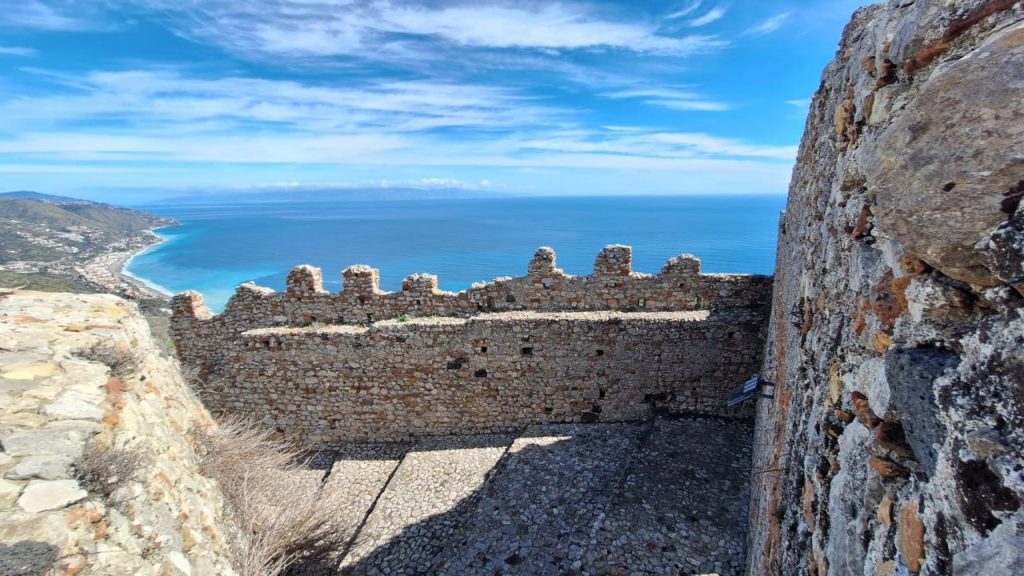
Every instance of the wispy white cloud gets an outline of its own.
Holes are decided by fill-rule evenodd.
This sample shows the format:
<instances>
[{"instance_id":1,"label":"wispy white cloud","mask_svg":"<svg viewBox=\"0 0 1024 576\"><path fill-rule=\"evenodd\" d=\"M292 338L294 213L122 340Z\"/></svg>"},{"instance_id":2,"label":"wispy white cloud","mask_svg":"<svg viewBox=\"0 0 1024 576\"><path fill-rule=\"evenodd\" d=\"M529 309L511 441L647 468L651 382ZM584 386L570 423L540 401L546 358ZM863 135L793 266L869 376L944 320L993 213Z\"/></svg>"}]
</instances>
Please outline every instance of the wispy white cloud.
<instances>
[{"instance_id":1,"label":"wispy white cloud","mask_svg":"<svg viewBox=\"0 0 1024 576\"><path fill-rule=\"evenodd\" d=\"M701 0L692 0L689 4L665 16L665 19L670 20L682 18L694 12L701 6L702 2Z\"/></svg>"},{"instance_id":2,"label":"wispy white cloud","mask_svg":"<svg viewBox=\"0 0 1024 576\"><path fill-rule=\"evenodd\" d=\"M403 188L426 189L451 189L474 190L482 190L492 187L492 183L488 180L482 180L478 182L468 182L463 180L450 178L427 177L423 178L407 180L383 180L373 183L382 188Z\"/></svg>"},{"instance_id":3,"label":"wispy white cloud","mask_svg":"<svg viewBox=\"0 0 1024 576\"><path fill-rule=\"evenodd\" d=\"M778 30L784 26L787 21L791 16L791 13L788 12L775 15L757 24L746 30L745 34L756 35L762 35L769 34Z\"/></svg>"},{"instance_id":4,"label":"wispy white cloud","mask_svg":"<svg viewBox=\"0 0 1024 576\"><path fill-rule=\"evenodd\" d=\"M689 27L701 27L717 21L724 17L727 11L727 7L719 5L713 8L702 16L693 19L688 22Z\"/></svg>"},{"instance_id":5,"label":"wispy white cloud","mask_svg":"<svg viewBox=\"0 0 1024 576\"><path fill-rule=\"evenodd\" d=\"M331 182L321 183L285 182L254 186L245 186L235 187L235 189L256 189L264 191L283 190L342 190L376 188L387 189L451 190L485 190L495 185L488 180L482 180L478 182L472 182L453 178L425 177L416 179L394 180L377 180L353 182Z\"/></svg>"},{"instance_id":6,"label":"wispy white cloud","mask_svg":"<svg viewBox=\"0 0 1024 576\"><path fill-rule=\"evenodd\" d=\"M325 165L429 166L540 167L618 169L679 169L700 165L708 169L743 162L790 163L796 155L796 146L764 146L697 133L634 133L612 134L551 132L535 134L531 137L509 135L482 142L458 142L433 138L427 135L403 136L373 134L325 136L293 134L271 136L217 137L204 135L164 134L114 135L96 132L52 132L27 134L14 139L0 141L0 154L44 158L40 171L47 172L52 165L88 162L122 166L130 162L163 163L245 164L250 165L281 164L314 166Z\"/></svg>"},{"instance_id":7,"label":"wispy white cloud","mask_svg":"<svg viewBox=\"0 0 1024 576\"><path fill-rule=\"evenodd\" d=\"M545 50L619 49L642 53L685 55L713 48L717 44L707 37L663 34L650 22L616 20L605 17L591 5L562 2L547 3L463 4L444 6L397 4L388 0L366 3L362 2L310 0L214 0L183 2L176 0L135 0L144 6L168 14L180 34L214 43L241 54L274 54L292 57L330 56L400 57L414 55L423 42L441 42L461 46L481 48L519 48Z\"/></svg>"},{"instance_id":8,"label":"wispy white cloud","mask_svg":"<svg viewBox=\"0 0 1024 576\"><path fill-rule=\"evenodd\" d=\"M48 164L44 163L34 164L6 164L0 163L0 173L5 174L105 174L141 172L146 169L121 166L95 166L76 164Z\"/></svg>"},{"instance_id":9,"label":"wispy white cloud","mask_svg":"<svg viewBox=\"0 0 1024 576\"><path fill-rule=\"evenodd\" d=\"M92 8L86 4L65 1L53 2L43 2L39 0L0 0L0 28L18 28L53 31L83 30L96 27L96 23L82 15L92 12Z\"/></svg>"},{"instance_id":10,"label":"wispy white cloud","mask_svg":"<svg viewBox=\"0 0 1024 576\"><path fill-rule=\"evenodd\" d=\"M798 146L775 146L753 145L739 140L717 137L702 133L659 133L649 136L653 141L678 146L682 148L697 151L703 154L763 158L790 161L794 160L798 150Z\"/></svg>"},{"instance_id":11,"label":"wispy white cloud","mask_svg":"<svg viewBox=\"0 0 1024 576\"><path fill-rule=\"evenodd\" d=\"M36 49L26 47L14 46L0 46L0 55L27 57L35 56L37 53Z\"/></svg>"},{"instance_id":12,"label":"wispy white cloud","mask_svg":"<svg viewBox=\"0 0 1024 576\"><path fill-rule=\"evenodd\" d=\"M804 98L802 99L797 99L787 100L786 103L792 106L800 108L808 108L811 102L811 98Z\"/></svg>"},{"instance_id":13,"label":"wispy white cloud","mask_svg":"<svg viewBox=\"0 0 1024 576\"><path fill-rule=\"evenodd\" d=\"M532 139L511 139L504 144L519 150L541 150L556 153L615 155L626 157L666 160L694 159L721 160L728 158L763 159L777 161L793 161L797 152L797 146L769 146L752 144L741 140L718 137L703 133L657 131L643 128L629 130L613 130L602 132L586 130L564 131Z\"/></svg>"},{"instance_id":14,"label":"wispy white cloud","mask_svg":"<svg viewBox=\"0 0 1024 576\"><path fill-rule=\"evenodd\" d=\"M569 112L542 105L512 89L485 85L424 81L372 81L343 87L247 77L193 78L172 67L121 71L93 71L80 76L25 68L65 88L45 96L10 96L0 99L0 127L12 129L96 121L138 129L171 127L182 131L223 131L242 128L284 131L290 130L329 133L371 130L394 133L423 131L441 128L470 128L525 127L534 124L559 124Z\"/></svg>"},{"instance_id":15,"label":"wispy white cloud","mask_svg":"<svg viewBox=\"0 0 1024 576\"><path fill-rule=\"evenodd\" d=\"M602 94L606 97L614 99L641 99L647 104L675 110L688 111L724 111L731 108L728 104L708 99L700 94L685 90L670 88L649 88L645 89L627 89Z\"/></svg>"},{"instance_id":16,"label":"wispy white cloud","mask_svg":"<svg viewBox=\"0 0 1024 576\"><path fill-rule=\"evenodd\" d=\"M72 162L138 162L420 165L610 167L668 167L692 158L713 161L748 159L760 161L792 161L796 147L764 146L702 133L675 132L629 125L590 130L574 120L575 112L545 105L513 89L483 85L421 81L374 81L342 87L245 77L197 78L182 69L166 67L123 71L95 71L77 75L24 68L62 88L48 95L0 95L0 131L17 135L0 140L0 154L11 164L24 164L26 158L52 164ZM610 99L640 98L659 106L696 110L721 110L725 105L683 88L625 88L603 94ZM452 130L467 129L463 138L451 138Z\"/></svg>"}]
</instances>

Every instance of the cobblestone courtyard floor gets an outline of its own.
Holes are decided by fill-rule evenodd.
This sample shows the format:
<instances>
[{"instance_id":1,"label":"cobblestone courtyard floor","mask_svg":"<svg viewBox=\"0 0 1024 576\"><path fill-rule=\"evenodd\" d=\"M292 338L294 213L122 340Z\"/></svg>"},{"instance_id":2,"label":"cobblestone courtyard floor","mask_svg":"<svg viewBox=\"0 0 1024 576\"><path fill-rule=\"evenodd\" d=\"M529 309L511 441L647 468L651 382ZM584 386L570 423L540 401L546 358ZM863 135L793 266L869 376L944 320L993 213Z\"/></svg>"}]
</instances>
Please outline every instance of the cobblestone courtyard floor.
<instances>
[{"instance_id":1,"label":"cobblestone courtyard floor","mask_svg":"<svg viewBox=\"0 0 1024 576\"><path fill-rule=\"evenodd\" d=\"M748 423L690 417L636 423L531 426L520 435L489 435L428 438L412 445L353 445L327 455L323 502L337 511L338 541L346 543L327 564L295 568L297 574L385 574L390 575L567 574L634 575L743 574L752 427Z\"/></svg>"}]
</instances>

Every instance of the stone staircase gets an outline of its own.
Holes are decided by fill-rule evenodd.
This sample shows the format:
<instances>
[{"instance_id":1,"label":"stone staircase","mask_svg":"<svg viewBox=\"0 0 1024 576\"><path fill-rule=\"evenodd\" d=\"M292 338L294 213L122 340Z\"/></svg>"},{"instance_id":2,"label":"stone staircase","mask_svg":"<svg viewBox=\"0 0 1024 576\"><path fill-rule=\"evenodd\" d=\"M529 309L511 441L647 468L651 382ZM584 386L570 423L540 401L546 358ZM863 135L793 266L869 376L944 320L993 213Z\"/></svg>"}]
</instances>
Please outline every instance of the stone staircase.
<instances>
[{"instance_id":1,"label":"stone staircase","mask_svg":"<svg viewBox=\"0 0 1024 576\"><path fill-rule=\"evenodd\" d=\"M742 574L744 566L751 433L751 424L714 419L686 418L633 423L534 425L517 435L502 434L427 438L414 444L352 445L333 452L322 490L324 505L337 510L337 540L345 543L327 564L294 567L295 574L539 574Z\"/></svg>"}]
</instances>

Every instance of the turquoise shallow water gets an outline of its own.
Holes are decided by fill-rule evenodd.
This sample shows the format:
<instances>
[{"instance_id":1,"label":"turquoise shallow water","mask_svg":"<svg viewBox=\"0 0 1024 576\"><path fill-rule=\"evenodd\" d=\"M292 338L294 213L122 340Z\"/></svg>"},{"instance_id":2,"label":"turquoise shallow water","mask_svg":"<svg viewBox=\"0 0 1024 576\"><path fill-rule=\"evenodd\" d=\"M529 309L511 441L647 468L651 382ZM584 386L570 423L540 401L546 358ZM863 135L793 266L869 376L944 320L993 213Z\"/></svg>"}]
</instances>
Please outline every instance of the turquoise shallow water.
<instances>
[{"instance_id":1,"label":"turquoise shallow water","mask_svg":"<svg viewBox=\"0 0 1024 576\"><path fill-rule=\"evenodd\" d=\"M773 273L778 215L784 206L785 196L687 197L520 198L370 202L235 203L227 205L169 203L144 207L147 211L175 218L182 224L157 231L168 240L135 257L125 271L172 293L193 289L202 292L212 310L220 311L238 284L249 281L282 290L286 273L297 264L312 264L324 269L325 289L341 290L340 271L351 264L368 264L380 269L382 289L399 290L402 277L419 272L437 273L441 289L457 291L498 276L522 276L537 246L553 246L560 267L570 274L590 274L596 254L604 245L616 243L632 245L635 271L657 273L668 258L688 251L702 259L704 272Z\"/></svg>"}]
</instances>

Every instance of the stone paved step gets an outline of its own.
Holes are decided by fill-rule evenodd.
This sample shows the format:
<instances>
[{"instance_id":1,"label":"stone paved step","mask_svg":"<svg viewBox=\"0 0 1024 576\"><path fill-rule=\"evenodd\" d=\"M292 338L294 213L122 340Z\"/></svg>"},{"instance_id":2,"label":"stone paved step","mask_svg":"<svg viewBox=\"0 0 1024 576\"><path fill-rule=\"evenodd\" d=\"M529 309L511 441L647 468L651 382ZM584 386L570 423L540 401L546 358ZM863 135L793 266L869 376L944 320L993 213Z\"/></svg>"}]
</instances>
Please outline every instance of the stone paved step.
<instances>
[{"instance_id":1,"label":"stone paved step","mask_svg":"<svg viewBox=\"0 0 1024 576\"><path fill-rule=\"evenodd\" d=\"M300 557L286 572L286 576L326 576L337 574L339 564L408 449L408 444L389 443L350 445L319 452L308 469L291 472L292 490L315 490L318 506L331 511L330 540L328 550L317 549L315 554Z\"/></svg>"},{"instance_id":2,"label":"stone paved step","mask_svg":"<svg viewBox=\"0 0 1024 576\"><path fill-rule=\"evenodd\" d=\"M583 563L584 573L610 575L645 574L691 574L718 573L724 576L743 574L745 569L745 541L748 506L750 451L753 428L747 423L697 418L684 420L658 419L615 500L593 531L594 541L586 552Z\"/></svg>"},{"instance_id":3,"label":"stone paved step","mask_svg":"<svg viewBox=\"0 0 1024 576\"><path fill-rule=\"evenodd\" d=\"M511 435L476 435L472 436L428 438L417 443L403 459L341 563L341 571L345 574L380 574L403 575L432 573L437 557L450 543L456 528L475 506L475 500L489 473L497 464L513 440Z\"/></svg>"},{"instance_id":4,"label":"stone paved step","mask_svg":"<svg viewBox=\"0 0 1024 576\"><path fill-rule=\"evenodd\" d=\"M346 543L351 542L366 519L368 514L382 492L409 448L407 444L371 444L346 446L334 453L333 465L323 489L325 505L331 506L336 512L336 528L339 540Z\"/></svg>"},{"instance_id":5,"label":"stone paved step","mask_svg":"<svg viewBox=\"0 0 1024 576\"><path fill-rule=\"evenodd\" d=\"M650 424L644 423L626 424L554 425L533 426L514 442L500 468L484 489L472 514L457 532L455 540L448 545L434 573L456 575L479 574L566 574L580 571L584 552L591 539L591 528L611 503Z\"/></svg>"}]
</instances>

